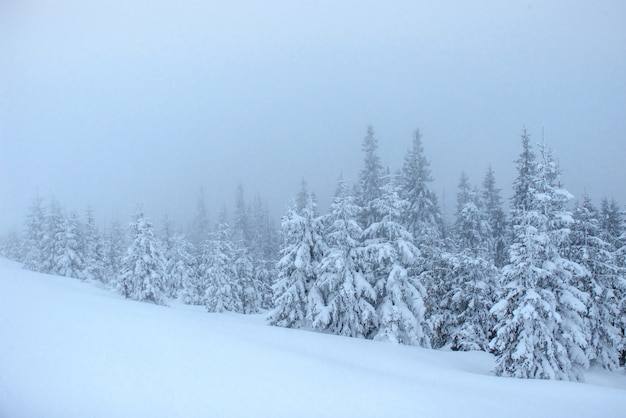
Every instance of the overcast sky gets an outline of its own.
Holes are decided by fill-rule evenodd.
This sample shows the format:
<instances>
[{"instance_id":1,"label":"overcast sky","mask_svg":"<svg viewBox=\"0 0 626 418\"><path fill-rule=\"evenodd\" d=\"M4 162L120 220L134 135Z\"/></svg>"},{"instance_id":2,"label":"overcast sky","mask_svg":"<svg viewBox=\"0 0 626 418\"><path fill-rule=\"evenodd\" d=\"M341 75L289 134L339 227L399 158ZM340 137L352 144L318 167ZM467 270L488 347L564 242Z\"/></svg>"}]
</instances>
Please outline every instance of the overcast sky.
<instances>
[{"instance_id":1,"label":"overcast sky","mask_svg":"<svg viewBox=\"0 0 626 418\"><path fill-rule=\"evenodd\" d=\"M626 202L626 1L340 1L60 0L3 0L0 4L0 230L22 227L26 211L34 195L55 196L68 208L82 212L88 204L94 205L99 222L126 221L135 203L144 202L147 212L157 221L166 213L179 222L193 216L200 187L204 187L208 208L214 214L224 202L231 208L237 183L242 181L248 197L261 193L277 219L305 177L326 210L340 171L354 181L362 164L361 142L369 122L376 128L383 165L399 169L415 128L421 128L427 158L431 160L437 193L453 205L459 176L464 169L473 183L480 183L489 163L505 196L510 196L522 125L539 141L543 127L546 140L559 157L566 187L578 197L586 189L596 202L605 195Z\"/></svg>"}]
</instances>

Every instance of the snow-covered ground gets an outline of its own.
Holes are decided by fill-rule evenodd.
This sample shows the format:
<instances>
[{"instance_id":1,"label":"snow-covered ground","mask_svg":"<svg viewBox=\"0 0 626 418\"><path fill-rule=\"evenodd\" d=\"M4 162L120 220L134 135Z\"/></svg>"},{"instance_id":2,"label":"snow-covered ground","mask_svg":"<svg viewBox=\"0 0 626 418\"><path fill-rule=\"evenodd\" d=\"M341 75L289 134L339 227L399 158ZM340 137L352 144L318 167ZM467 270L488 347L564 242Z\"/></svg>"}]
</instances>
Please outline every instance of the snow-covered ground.
<instances>
[{"instance_id":1,"label":"snow-covered ground","mask_svg":"<svg viewBox=\"0 0 626 418\"><path fill-rule=\"evenodd\" d=\"M131 301L91 283L25 271L16 263L0 258L0 417L396 417L626 417L626 374L594 370L586 374L587 383L521 380L492 377L493 357L485 353L437 351L267 326L263 316L247 316L232 314L207 314L203 308L176 304L166 307Z\"/></svg>"}]
</instances>

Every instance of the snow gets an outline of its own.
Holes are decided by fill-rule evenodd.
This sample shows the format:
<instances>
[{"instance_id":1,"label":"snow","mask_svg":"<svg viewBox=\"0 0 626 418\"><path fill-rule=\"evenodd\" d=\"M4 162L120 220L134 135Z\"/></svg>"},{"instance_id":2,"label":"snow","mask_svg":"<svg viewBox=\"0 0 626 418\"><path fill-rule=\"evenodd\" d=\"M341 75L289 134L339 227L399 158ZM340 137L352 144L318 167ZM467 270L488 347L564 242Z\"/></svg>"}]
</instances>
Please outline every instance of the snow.
<instances>
[{"instance_id":1,"label":"snow","mask_svg":"<svg viewBox=\"0 0 626 418\"><path fill-rule=\"evenodd\" d=\"M586 374L586 383L498 378L489 373L494 367L493 357L487 353L440 351L268 326L263 315L207 314L203 307L174 303L168 307L129 300L89 282L25 271L16 263L0 258L0 417L314 417L447 417L451 416L476 417L623 417L626 412L626 373L593 369Z\"/></svg>"}]
</instances>

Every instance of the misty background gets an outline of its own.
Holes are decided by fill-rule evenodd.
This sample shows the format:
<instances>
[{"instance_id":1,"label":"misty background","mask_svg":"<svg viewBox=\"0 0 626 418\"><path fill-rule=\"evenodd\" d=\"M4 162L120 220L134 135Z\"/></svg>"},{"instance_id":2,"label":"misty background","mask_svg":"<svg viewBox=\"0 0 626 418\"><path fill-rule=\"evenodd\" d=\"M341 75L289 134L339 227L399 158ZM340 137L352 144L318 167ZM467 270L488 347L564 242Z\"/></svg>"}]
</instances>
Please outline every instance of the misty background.
<instances>
[{"instance_id":1,"label":"misty background","mask_svg":"<svg viewBox=\"0 0 626 418\"><path fill-rule=\"evenodd\" d=\"M414 130L419 127L435 180L433 188L445 202L446 221L450 221L459 175L464 170L473 184L479 184L490 163L505 197L510 196L522 126L526 126L536 142L543 133L559 159L566 188L579 198L585 189L596 202L606 196L625 204L626 154L626 3L622 1L443 1L436 4L408 1L310 1L222 2L186 0L24 1L9 0L0 2L0 230L21 229L34 195L55 196L67 208L81 213L92 204L99 222L127 221L137 203L144 203L147 213L157 222L167 213L175 222L191 220L202 187L212 223L223 203L232 209L237 183L242 183L248 200L258 193L267 201L274 218L279 218L304 177L320 201L320 209L325 212L341 171L353 182L362 166L361 143L370 122L376 130L382 163L394 170L400 168Z\"/></svg>"}]
</instances>

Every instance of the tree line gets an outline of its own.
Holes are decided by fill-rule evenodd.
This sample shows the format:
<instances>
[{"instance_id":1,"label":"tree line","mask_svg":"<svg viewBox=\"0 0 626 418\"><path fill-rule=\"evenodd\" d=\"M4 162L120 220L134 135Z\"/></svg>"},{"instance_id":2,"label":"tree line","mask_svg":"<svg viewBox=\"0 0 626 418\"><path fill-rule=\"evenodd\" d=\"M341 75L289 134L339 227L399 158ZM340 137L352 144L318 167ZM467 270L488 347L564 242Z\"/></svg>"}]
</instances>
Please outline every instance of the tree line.
<instances>
[{"instance_id":1,"label":"tree line","mask_svg":"<svg viewBox=\"0 0 626 418\"><path fill-rule=\"evenodd\" d=\"M40 198L33 201L24 235L6 235L2 248L4 255L22 261L26 269L104 282L129 298L167 304L168 299L179 298L186 303L203 305L211 312L231 311L245 313L265 312L271 325L318 330L340 335L428 347L488 351L496 356L495 374L525 378L583 380L582 371L594 364L615 371L624 362L626 349L626 233L623 212L615 200L603 199L598 209L586 194L571 208L572 195L562 186L557 160L543 140L534 147L525 128L521 135L521 152L516 162L517 175L508 213L503 208L503 200L492 169L488 168L480 188L472 185L463 172L459 181L454 225L444 225L436 194L431 190L432 176L419 131L415 132L401 168L396 173L384 168L378 156L378 141L370 125L363 141L364 165L354 185L340 176L329 213L319 214L314 194L304 186L288 207L277 232L259 198L251 205L245 205L242 186L237 189L232 223L223 209L216 224L209 229L203 198L199 199L197 214L188 235L173 231L166 221L158 234L140 209L125 234L116 224L102 236L97 230L90 209L83 224L75 214L65 215L57 202L52 201L45 212Z\"/></svg>"}]
</instances>

